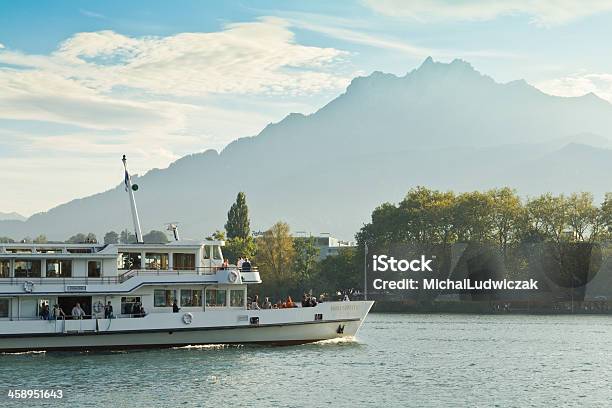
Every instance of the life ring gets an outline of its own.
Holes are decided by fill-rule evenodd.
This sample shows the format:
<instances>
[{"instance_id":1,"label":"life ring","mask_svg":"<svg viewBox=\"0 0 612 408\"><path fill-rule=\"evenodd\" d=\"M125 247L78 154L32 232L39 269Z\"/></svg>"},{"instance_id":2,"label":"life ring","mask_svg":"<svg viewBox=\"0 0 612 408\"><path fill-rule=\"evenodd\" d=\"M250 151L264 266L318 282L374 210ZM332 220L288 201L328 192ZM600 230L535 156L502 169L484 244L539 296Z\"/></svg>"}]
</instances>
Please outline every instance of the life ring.
<instances>
[{"instance_id":1,"label":"life ring","mask_svg":"<svg viewBox=\"0 0 612 408\"><path fill-rule=\"evenodd\" d=\"M188 325L192 323L193 317L192 313L185 313L182 318L183 322Z\"/></svg>"},{"instance_id":2,"label":"life ring","mask_svg":"<svg viewBox=\"0 0 612 408\"><path fill-rule=\"evenodd\" d=\"M102 302L98 301L97 303L93 305L93 309L95 313L101 313L104 308L104 304L103 306Z\"/></svg>"},{"instance_id":3,"label":"life ring","mask_svg":"<svg viewBox=\"0 0 612 408\"><path fill-rule=\"evenodd\" d=\"M228 281L231 283L235 283L237 282L239 277L239 273L235 270L233 270L229 272L228 277Z\"/></svg>"},{"instance_id":4,"label":"life ring","mask_svg":"<svg viewBox=\"0 0 612 408\"><path fill-rule=\"evenodd\" d=\"M23 283L23 288L26 293L30 293L33 291L34 283L31 281L27 281Z\"/></svg>"}]
</instances>

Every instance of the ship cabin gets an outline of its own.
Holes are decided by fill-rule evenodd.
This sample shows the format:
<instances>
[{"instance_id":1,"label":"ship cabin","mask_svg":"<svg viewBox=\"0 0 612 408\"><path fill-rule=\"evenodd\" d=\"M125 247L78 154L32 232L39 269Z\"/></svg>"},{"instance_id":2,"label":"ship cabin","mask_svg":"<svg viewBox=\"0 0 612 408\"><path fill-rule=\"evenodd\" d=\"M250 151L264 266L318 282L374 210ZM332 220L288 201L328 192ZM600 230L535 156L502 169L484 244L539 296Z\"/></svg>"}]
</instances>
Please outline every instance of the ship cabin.
<instances>
[{"instance_id":1,"label":"ship cabin","mask_svg":"<svg viewBox=\"0 0 612 408\"><path fill-rule=\"evenodd\" d=\"M152 313L172 313L174 301L181 312L214 311L233 309L246 309L247 284L261 283L257 270L241 271L234 266L223 267L222 241L202 241L178 240L163 244L42 244L12 243L0 244L0 320L28 320L52 318L54 306L59 305L67 319L72 319L72 310L78 302L85 315L83 319L105 319L105 305L112 304L113 318L140 318Z\"/></svg>"}]
</instances>

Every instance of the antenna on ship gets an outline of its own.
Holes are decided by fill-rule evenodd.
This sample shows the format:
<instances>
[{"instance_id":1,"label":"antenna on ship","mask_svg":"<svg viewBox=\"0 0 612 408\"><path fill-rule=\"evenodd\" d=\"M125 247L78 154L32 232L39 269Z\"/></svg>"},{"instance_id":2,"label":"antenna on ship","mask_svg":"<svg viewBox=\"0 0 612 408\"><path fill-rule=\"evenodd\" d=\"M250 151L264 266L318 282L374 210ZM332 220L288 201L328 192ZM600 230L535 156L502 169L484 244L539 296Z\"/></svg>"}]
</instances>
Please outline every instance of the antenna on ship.
<instances>
[{"instance_id":1,"label":"antenna on ship","mask_svg":"<svg viewBox=\"0 0 612 408\"><path fill-rule=\"evenodd\" d=\"M122 160L124 166L125 172L125 176L124 180L125 186L125 190L129 193L130 201L132 216L136 238L136 243L143 243L142 233L135 200L134 192L138 190L138 185L131 182L131 178L127 169L127 160L124 154Z\"/></svg>"},{"instance_id":2,"label":"antenna on ship","mask_svg":"<svg viewBox=\"0 0 612 408\"><path fill-rule=\"evenodd\" d=\"M179 241L180 240L178 228L178 222L167 223L167 229L168 231L172 231L175 241Z\"/></svg>"}]
</instances>

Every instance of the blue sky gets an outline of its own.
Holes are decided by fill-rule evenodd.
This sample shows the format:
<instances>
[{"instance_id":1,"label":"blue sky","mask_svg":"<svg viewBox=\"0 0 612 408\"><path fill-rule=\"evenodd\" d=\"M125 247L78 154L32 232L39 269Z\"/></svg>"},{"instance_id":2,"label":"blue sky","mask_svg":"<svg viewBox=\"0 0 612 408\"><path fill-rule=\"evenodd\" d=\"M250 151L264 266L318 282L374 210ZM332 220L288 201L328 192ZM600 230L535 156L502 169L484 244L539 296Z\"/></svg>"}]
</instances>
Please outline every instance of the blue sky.
<instances>
[{"instance_id":1,"label":"blue sky","mask_svg":"<svg viewBox=\"0 0 612 408\"><path fill-rule=\"evenodd\" d=\"M402 75L417 67L429 55L442 62L461 57L500 83L522 78L550 94L573 96L593 92L612 102L612 54L609 43L612 33L612 2L599 0L534 2L530 0L398 1L221 1L55 1L0 2L0 182L9 191L37 190L44 199L35 201L28 194L0 198L0 212L16 211L28 215L72 199L108 189L121 182L120 154L129 154L131 167L141 173L153 167L164 167L181 156L211 148L220 149L238 137L257 134L267 123L278 121L291 112L311 113L344 91L351 78L377 70Z\"/></svg>"}]
</instances>

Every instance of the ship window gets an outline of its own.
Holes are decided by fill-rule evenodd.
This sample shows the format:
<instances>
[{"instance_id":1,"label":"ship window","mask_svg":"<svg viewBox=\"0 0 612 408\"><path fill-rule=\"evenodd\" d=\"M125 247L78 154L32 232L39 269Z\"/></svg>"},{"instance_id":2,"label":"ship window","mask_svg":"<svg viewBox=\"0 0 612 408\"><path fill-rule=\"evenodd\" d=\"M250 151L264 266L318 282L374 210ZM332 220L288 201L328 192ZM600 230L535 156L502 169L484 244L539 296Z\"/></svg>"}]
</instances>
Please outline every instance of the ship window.
<instances>
[{"instance_id":1,"label":"ship window","mask_svg":"<svg viewBox=\"0 0 612 408\"><path fill-rule=\"evenodd\" d=\"M96 278L101 276L101 262L99 261L88 261L88 277L92 278Z\"/></svg>"},{"instance_id":2,"label":"ship window","mask_svg":"<svg viewBox=\"0 0 612 408\"><path fill-rule=\"evenodd\" d=\"M4 298L0 298L0 318L5 318L9 317L9 313L10 299Z\"/></svg>"},{"instance_id":3,"label":"ship window","mask_svg":"<svg viewBox=\"0 0 612 408\"><path fill-rule=\"evenodd\" d=\"M173 261L174 269L179 270L195 270L195 254L183 253L173 253Z\"/></svg>"},{"instance_id":4,"label":"ship window","mask_svg":"<svg viewBox=\"0 0 612 408\"><path fill-rule=\"evenodd\" d=\"M38 248L36 251L39 253L62 253L64 249L60 248Z\"/></svg>"},{"instance_id":5,"label":"ship window","mask_svg":"<svg viewBox=\"0 0 612 408\"><path fill-rule=\"evenodd\" d=\"M122 270L141 269L141 253L120 252L118 259L118 269Z\"/></svg>"},{"instance_id":6,"label":"ship window","mask_svg":"<svg viewBox=\"0 0 612 408\"><path fill-rule=\"evenodd\" d=\"M216 246L213 246L213 259L219 260L223 260L221 249L222 248L218 245L214 245Z\"/></svg>"},{"instance_id":7,"label":"ship window","mask_svg":"<svg viewBox=\"0 0 612 408\"><path fill-rule=\"evenodd\" d=\"M71 260L47 260L46 276L51 278L55 278L72 277L72 265Z\"/></svg>"},{"instance_id":8,"label":"ship window","mask_svg":"<svg viewBox=\"0 0 612 408\"><path fill-rule=\"evenodd\" d=\"M181 307L193 307L202 306L202 290L181 289L180 293L181 295Z\"/></svg>"},{"instance_id":9,"label":"ship window","mask_svg":"<svg viewBox=\"0 0 612 408\"><path fill-rule=\"evenodd\" d=\"M32 251L31 249L17 248L8 248L7 247L6 252L18 254L16 253L32 253Z\"/></svg>"},{"instance_id":10,"label":"ship window","mask_svg":"<svg viewBox=\"0 0 612 408\"><path fill-rule=\"evenodd\" d=\"M216 289L206 289L206 307L222 307L226 306L226 290Z\"/></svg>"},{"instance_id":11,"label":"ship window","mask_svg":"<svg viewBox=\"0 0 612 408\"><path fill-rule=\"evenodd\" d=\"M94 249L90 248L69 248L66 250L70 253L92 253Z\"/></svg>"},{"instance_id":12,"label":"ship window","mask_svg":"<svg viewBox=\"0 0 612 408\"><path fill-rule=\"evenodd\" d=\"M41 277L41 264L40 260L15 260L15 277Z\"/></svg>"},{"instance_id":13,"label":"ship window","mask_svg":"<svg viewBox=\"0 0 612 408\"><path fill-rule=\"evenodd\" d=\"M140 297L122 297L121 300L121 314L125 314L128 315L140 313L140 311L134 309L134 307L138 302L141 306L142 305Z\"/></svg>"},{"instance_id":14,"label":"ship window","mask_svg":"<svg viewBox=\"0 0 612 408\"><path fill-rule=\"evenodd\" d=\"M244 301L244 291L242 290L230 290L230 306L233 307L244 307L245 302Z\"/></svg>"},{"instance_id":15,"label":"ship window","mask_svg":"<svg viewBox=\"0 0 612 408\"><path fill-rule=\"evenodd\" d=\"M156 289L154 291L154 307L171 307L173 304L173 302L176 298L176 290Z\"/></svg>"},{"instance_id":16,"label":"ship window","mask_svg":"<svg viewBox=\"0 0 612 408\"><path fill-rule=\"evenodd\" d=\"M10 261L8 260L0 260L0 278L9 278L10 276Z\"/></svg>"},{"instance_id":17,"label":"ship window","mask_svg":"<svg viewBox=\"0 0 612 408\"><path fill-rule=\"evenodd\" d=\"M168 270L168 254L164 253L146 253L145 258L145 269L162 270Z\"/></svg>"}]
</instances>

